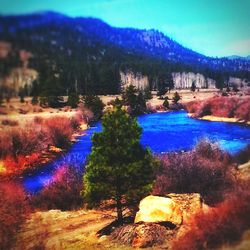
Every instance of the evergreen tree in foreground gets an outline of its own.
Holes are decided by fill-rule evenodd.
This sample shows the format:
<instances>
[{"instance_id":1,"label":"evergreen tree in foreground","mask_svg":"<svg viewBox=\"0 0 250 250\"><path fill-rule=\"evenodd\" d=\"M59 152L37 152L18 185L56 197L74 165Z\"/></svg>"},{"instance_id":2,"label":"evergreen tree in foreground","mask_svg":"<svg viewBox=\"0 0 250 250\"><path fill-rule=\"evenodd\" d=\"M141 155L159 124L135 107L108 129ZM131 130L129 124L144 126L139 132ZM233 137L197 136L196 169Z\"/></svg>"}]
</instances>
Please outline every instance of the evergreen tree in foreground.
<instances>
[{"instance_id":1,"label":"evergreen tree in foreground","mask_svg":"<svg viewBox=\"0 0 250 250\"><path fill-rule=\"evenodd\" d=\"M102 121L103 131L99 133L95 133L92 139L93 144L92 151L89 157L84 178L84 186L83 195L87 203L91 206L96 205L106 199L113 199L116 203L118 223L123 223L123 208L130 202L137 202L151 190L155 169L158 163L152 156L148 149L144 149L140 144L140 138L142 130L138 125L137 121L128 115L121 108L115 107L113 111L105 114Z\"/></svg>"}]
</instances>

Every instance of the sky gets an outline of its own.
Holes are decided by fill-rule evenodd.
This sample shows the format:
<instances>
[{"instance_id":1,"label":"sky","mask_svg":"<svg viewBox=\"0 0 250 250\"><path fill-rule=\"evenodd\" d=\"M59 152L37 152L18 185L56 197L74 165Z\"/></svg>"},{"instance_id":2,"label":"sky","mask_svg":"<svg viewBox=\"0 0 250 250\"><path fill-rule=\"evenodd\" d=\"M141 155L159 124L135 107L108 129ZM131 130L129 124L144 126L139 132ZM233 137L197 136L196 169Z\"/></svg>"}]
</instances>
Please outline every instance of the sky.
<instances>
[{"instance_id":1,"label":"sky","mask_svg":"<svg viewBox=\"0 0 250 250\"><path fill-rule=\"evenodd\" d=\"M78 16L99 18L111 25L117 27L131 27L143 29L157 29L183 45L193 50L208 56L223 56L236 55L245 56L250 55L250 0L1 0L0 9L0 14L24 14L33 12L50 10L59 12L74 17Z\"/></svg>"}]
</instances>

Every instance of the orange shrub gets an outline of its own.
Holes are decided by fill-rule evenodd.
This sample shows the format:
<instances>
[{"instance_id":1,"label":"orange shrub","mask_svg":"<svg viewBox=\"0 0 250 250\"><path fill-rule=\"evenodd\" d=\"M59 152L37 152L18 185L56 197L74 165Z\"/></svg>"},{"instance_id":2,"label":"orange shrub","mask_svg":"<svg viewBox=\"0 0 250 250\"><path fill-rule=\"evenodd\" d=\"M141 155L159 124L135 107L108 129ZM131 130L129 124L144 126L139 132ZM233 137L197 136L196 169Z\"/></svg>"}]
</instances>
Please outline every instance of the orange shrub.
<instances>
[{"instance_id":1,"label":"orange shrub","mask_svg":"<svg viewBox=\"0 0 250 250\"><path fill-rule=\"evenodd\" d=\"M16 184L8 182L9 183L0 183L0 241L0 249L11 249L11 246L15 240L15 236L18 230L30 211L28 203L27 198L22 188Z\"/></svg>"},{"instance_id":2,"label":"orange shrub","mask_svg":"<svg viewBox=\"0 0 250 250\"><path fill-rule=\"evenodd\" d=\"M65 148L69 147L71 137L74 131L73 130L71 122L67 117L54 117L45 121L45 124L47 128L47 132L49 137L50 138L53 145L60 148Z\"/></svg>"},{"instance_id":3,"label":"orange shrub","mask_svg":"<svg viewBox=\"0 0 250 250\"><path fill-rule=\"evenodd\" d=\"M15 173L31 167L39 161L39 153L33 153L29 156L19 155L15 158L11 156L7 156L4 160L4 165L8 172L9 173Z\"/></svg>"},{"instance_id":4,"label":"orange shrub","mask_svg":"<svg viewBox=\"0 0 250 250\"><path fill-rule=\"evenodd\" d=\"M198 214L189 222L187 226L188 230L183 235L173 242L173 249L179 250L202 249L214 249L226 244L232 243L240 240L241 236L245 230L250 229L250 193L246 187L245 191L237 192L232 196L225 201L214 208L209 208L208 212L202 212Z\"/></svg>"},{"instance_id":5,"label":"orange shrub","mask_svg":"<svg viewBox=\"0 0 250 250\"><path fill-rule=\"evenodd\" d=\"M233 117L248 121L250 120L250 98L230 97L214 97L207 100L201 101L192 101L185 104L185 107L189 113L193 113L194 117L201 117L207 115L212 115L220 117L229 117L229 118Z\"/></svg>"}]
</instances>

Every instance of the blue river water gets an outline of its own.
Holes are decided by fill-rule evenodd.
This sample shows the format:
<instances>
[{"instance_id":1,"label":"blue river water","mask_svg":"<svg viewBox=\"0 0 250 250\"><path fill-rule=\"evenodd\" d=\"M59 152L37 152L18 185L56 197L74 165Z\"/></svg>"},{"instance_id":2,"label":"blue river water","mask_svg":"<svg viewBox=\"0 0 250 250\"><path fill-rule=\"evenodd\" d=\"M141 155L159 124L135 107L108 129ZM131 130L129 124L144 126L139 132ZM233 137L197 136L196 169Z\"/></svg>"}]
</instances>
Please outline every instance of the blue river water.
<instances>
[{"instance_id":1,"label":"blue river water","mask_svg":"<svg viewBox=\"0 0 250 250\"><path fill-rule=\"evenodd\" d=\"M232 154L236 153L245 147L250 143L250 127L231 123L219 122L213 122L205 121L189 118L185 111L174 111L176 112L158 113L143 115L138 117L138 121L143 130L141 141L142 145L150 148L153 153L159 154L165 152L185 150L191 149L200 139L208 139L212 141L217 142L222 149L227 151ZM27 192L36 192L42 189L53 177L54 170L60 167L66 161L77 164L81 164L83 166L85 161L91 150L91 138L94 132L101 132L101 123L97 122L84 132L86 133L79 137L77 142L73 144L69 151L52 162L33 172L23 176L22 182L24 187Z\"/></svg>"}]
</instances>

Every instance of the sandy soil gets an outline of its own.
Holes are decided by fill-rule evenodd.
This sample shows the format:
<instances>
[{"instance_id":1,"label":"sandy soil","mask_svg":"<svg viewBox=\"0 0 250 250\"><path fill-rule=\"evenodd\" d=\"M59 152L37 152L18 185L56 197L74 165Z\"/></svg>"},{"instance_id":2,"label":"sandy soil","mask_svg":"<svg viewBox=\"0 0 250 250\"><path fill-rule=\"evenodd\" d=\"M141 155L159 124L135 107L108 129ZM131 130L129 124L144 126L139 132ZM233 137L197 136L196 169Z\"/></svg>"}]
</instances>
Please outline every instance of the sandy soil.
<instances>
[{"instance_id":1,"label":"sandy soil","mask_svg":"<svg viewBox=\"0 0 250 250\"><path fill-rule=\"evenodd\" d=\"M75 249L89 249L87 250L96 249L125 249L133 249L127 247L119 246L115 243L110 241L108 236L97 237L97 232L115 220L115 213L111 211L89 210L83 210L63 212L59 210L52 210L44 212L37 212L30 215L30 217L22 227L21 231L17 236L17 240L13 249L17 250L46 249L50 250Z\"/></svg>"},{"instance_id":2,"label":"sandy soil","mask_svg":"<svg viewBox=\"0 0 250 250\"><path fill-rule=\"evenodd\" d=\"M213 121L224 122L237 123L241 123L245 125L245 124L250 125L250 121L246 122L243 121L236 118L234 118L220 117L210 115L204 116L200 118L197 118L201 120Z\"/></svg>"}]
</instances>

